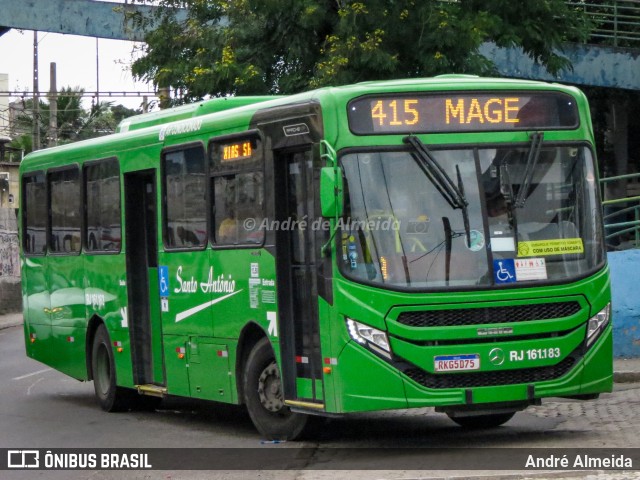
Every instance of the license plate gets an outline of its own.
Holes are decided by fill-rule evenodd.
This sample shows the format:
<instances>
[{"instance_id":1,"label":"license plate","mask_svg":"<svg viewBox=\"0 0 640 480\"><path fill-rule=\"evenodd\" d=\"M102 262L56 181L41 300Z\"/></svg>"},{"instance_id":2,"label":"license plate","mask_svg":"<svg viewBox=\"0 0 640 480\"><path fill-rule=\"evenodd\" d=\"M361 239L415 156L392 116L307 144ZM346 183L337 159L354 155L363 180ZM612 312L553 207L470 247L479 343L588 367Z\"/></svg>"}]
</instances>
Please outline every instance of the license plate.
<instances>
[{"instance_id":1,"label":"license plate","mask_svg":"<svg viewBox=\"0 0 640 480\"><path fill-rule=\"evenodd\" d=\"M467 354L465 355L443 355L434 357L434 369L436 372L461 371L480 370L480 356L477 354Z\"/></svg>"}]
</instances>

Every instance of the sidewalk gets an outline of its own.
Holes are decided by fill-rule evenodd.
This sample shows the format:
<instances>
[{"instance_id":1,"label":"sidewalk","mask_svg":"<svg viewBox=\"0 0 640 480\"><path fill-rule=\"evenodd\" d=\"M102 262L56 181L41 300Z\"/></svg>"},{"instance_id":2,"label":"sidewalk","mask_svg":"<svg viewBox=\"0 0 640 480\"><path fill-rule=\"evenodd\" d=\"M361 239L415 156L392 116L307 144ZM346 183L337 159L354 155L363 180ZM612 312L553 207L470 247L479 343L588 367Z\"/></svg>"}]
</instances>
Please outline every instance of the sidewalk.
<instances>
[{"instance_id":1,"label":"sidewalk","mask_svg":"<svg viewBox=\"0 0 640 480\"><path fill-rule=\"evenodd\" d=\"M632 358L630 359L614 359L614 381L617 383L623 383L640 382L640 358ZM0 315L0 330L22 324L22 313L12 313L8 314Z\"/></svg>"}]
</instances>

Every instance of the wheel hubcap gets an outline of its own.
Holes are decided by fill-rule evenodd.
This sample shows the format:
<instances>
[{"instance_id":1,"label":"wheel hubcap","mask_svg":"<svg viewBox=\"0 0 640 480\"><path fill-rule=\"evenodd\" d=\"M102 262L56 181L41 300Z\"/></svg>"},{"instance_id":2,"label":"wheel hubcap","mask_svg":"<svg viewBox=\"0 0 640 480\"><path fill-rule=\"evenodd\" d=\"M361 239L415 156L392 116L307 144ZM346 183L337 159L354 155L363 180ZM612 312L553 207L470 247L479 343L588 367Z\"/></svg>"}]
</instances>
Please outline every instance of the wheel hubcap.
<instances>
[{"instance_id":1,"label":"wheel hubcap","mask_svg":"<svg viewBox=\"0 0 640 480\"><path fill-rule=\"evenodd\" d=\"M283 408L284 406L280 374L275 360L264 369L259 378L258 383L258 392L261 403L265 409L271 412L277 412Z\"/></svg>"}]
</instances>

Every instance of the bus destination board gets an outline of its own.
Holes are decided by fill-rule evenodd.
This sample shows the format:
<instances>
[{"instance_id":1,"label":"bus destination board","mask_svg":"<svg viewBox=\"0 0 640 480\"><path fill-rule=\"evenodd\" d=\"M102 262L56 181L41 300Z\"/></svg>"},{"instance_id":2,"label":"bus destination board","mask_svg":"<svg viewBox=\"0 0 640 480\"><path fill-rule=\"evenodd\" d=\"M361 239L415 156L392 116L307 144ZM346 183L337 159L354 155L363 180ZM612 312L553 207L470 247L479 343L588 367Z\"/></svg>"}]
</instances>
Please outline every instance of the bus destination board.
<instances>
[{"instance_id":1,"label":"bus destination board","mask_svg":"<svg viewBox=\"0 0 640 480\"><path fill-rule=\"evenodd\" d=\"M488 131L505 131L523 129L569 129L578 127L578 115L575 101L571 96L558 92L489 92L457 92L450 93L386 95L361 97L353 100L348 104L349 127L354 134L421 133Z\"/></svg>"}]
</instances>

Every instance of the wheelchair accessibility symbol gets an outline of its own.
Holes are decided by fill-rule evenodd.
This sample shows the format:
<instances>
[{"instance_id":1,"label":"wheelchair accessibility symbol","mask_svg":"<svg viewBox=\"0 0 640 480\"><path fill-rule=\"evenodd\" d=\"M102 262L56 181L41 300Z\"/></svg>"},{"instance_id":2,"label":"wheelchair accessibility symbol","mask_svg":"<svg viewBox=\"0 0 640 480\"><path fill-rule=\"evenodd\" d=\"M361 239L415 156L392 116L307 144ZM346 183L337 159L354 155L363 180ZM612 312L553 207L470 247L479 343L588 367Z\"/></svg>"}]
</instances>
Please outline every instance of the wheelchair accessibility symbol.
<instances>
[{"instance_id":1,"label":"wheelchair accessibility symbol","mask_svg":"<svg viewBox=\"0 0 640 480\"><path fill-rule=\"evenodd\" d=\"M496 284L502 284L515 282L516 280L515 264L513 259L503 259L499 260L493 260L494 279Z\"/></svg>"},{"instance_id":2,"label":"wheelchair accessibility symbol","mask_svg":"<svg viewBox=\"0 0 640 480\"><path fill-rule=\"evenodd\" d=\"M169 279L168 266L160 266L158 269L159 291L161 297L167 297L169 293Z\"/></svg>"}]
</instances>

